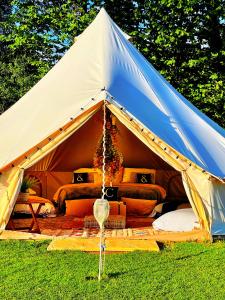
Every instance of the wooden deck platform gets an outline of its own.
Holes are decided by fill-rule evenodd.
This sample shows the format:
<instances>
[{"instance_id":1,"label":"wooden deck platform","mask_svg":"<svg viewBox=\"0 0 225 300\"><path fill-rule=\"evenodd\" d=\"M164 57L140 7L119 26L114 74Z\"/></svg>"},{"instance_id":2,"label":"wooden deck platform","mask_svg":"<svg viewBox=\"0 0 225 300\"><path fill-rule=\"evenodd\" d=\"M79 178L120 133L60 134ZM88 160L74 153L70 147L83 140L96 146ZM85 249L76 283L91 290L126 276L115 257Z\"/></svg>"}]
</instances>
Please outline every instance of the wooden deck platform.
<instances>
[{"instance_id":1,"label":"wooden deck platform","mask_svg":"<svg viewBox=\"0 0 225 300\"><path fill-rule=\"evenodd\" d=\"M139 250L140 251L160 251L159 246L155 240L140 239L114 238L105 238L106 252L127 252ZM65 238L58 238L53 240L46 249L50 251L55 250L78 250L88 252L99 252L99 238L95 237L91 238L79 238L67 237Z\"/></svg>"}]
</instances>

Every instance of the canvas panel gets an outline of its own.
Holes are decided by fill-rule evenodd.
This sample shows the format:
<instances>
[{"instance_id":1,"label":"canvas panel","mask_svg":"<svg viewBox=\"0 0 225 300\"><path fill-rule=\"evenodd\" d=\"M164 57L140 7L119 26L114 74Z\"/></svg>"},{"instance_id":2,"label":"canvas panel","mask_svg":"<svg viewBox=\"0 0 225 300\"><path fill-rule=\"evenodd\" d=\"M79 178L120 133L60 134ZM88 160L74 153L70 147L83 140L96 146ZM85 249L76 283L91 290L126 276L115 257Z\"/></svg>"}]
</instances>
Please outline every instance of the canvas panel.
<instances>
[{"instance_id":1,"label":"canvas panel","mask_svg":"<svg viewBox=\"0 0 225 300\"><path fill-rule=\"evenodd\" d=\"M81 167L93 167L93 158L102 134L103 118L102 110L100 110L94 115L68 139L47 156L34 165L28 170L33 171L46 171L44 170L59 172L70 172ZM159 170L172 170L174 169L153 152L142 142L117 119L116 124L119 130L118 139L118 147L123 156L123 166L128 167L151 168Z\"/></svg>"},{"instance_id":2,"label":"canvas panel","mask_svg":"<svg viewBox=\"0 0 225 300\"><path fill-rule=\"evenodd\" d=\"M225 235L225 183L222 183L217 180L212 179L209 184L210 184L210 188L211 206L212 215L211 216L212 219L211 232L212 235Z\"/></svg>"},{"instance_id":3,"label":"canvas panel","mask_svg":"<svg viewBox=\"0 0 225 300\"><path fill-rule=\"evenodd\" d=\"M182 172L183 183L189 200L198 218L200 223L203 228L209 231L210 225L211 224L210 215L207 210L208 207L205 206L202 201L202 197L205 197L208 202L210 203L208 189L205 189L205 185L201 185L202 181L207 183L209 175L207 175L196 168L194 168L189 165L189 161L185 160L182 156L180 157L178 152L171 148L161 140L154 136L154 139L152 139L152 135L150 131L147 132L142 130L142 127L136 122L131 122L127 114L122 111L117 107L115 105L109 104L109 108L118 119L128 128L144 143L154 152L174 168L178 171ZM199 186L192 183L192 178L194 177L199 180ZM197 191L200 187L200 192Z\"/></svg>"},{"instance_id":4,"label":"canvas panel","mask_svg":"<svg viewBox=\"0 0 225 300\"><path fill-rule=\"evenodd\" d=\"M0 219L0 228L4 229L9 219L16 201L19 190L22 183L23 176L24 170L29 168L40 160L47 155L67 139L88 120L100 107L97 105L88 110L75 119L71 125L52 140L42 148L38 150L28 157L23 160L19 165L12 168L2 174L0 178L0 202L1 206Z\"/></svg>"},{"instance_id":5,"label":"canvas panel","mask_svg":"<svg viewBox=\"0 0 225 300\"><path fill-rule=\"evenodd\" d=\"M59 187L61 185L72 182L71 175L74 170L81 167L93 167L93 158L99 141L102 135L102 119L103 117L102 110L99 110L80 128L70 137L60 145L56 149L26 171L26 174L34 175L37 170L37 176L40 176L38 171L44 171L41 173L45 174L46 178L43 182L43 191L48 198L51 199L54 193ZM186 195L181 179L180 173L176 171L153 152L117 119L115 120L119 131L118 138L118 147L124 157L123 166L127 167L148 168L152 168L157 170L156 175L156 183L164 187L168 192L169 197L172 199L179 199L185 201Z\"/></svg>"}]
</instances>

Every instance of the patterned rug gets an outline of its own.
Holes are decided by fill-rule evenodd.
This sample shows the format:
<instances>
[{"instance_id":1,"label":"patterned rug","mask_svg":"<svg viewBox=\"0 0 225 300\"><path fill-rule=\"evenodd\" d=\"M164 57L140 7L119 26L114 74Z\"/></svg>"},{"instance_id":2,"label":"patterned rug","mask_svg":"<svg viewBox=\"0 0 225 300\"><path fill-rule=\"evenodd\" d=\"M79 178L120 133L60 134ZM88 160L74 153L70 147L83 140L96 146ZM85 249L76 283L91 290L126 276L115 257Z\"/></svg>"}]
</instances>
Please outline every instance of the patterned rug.
<instances>
[{"instance_id":1,"label":"patterned rug","mask_svg":"<svg viewBox=\"0 0 225 300\"><path fill-rule=\"evenodd\" d=\"M80 237L99 237L99 229L93 228L83 228L84 224L83 219L79 218L76 218L72 216L59 216L54 218L38 218L38 223L42 234L52 236L57 236ZM135 236L139 237L149 235L154 235L153 230L150 226L148 227L141 226L137 228L130 228L131 227L124 229L105 229L105 237L130 237ZM16 228L29 226L31 219L25 218L27 219L14 219L14 224Z\"/></svg>"}]
</instances>

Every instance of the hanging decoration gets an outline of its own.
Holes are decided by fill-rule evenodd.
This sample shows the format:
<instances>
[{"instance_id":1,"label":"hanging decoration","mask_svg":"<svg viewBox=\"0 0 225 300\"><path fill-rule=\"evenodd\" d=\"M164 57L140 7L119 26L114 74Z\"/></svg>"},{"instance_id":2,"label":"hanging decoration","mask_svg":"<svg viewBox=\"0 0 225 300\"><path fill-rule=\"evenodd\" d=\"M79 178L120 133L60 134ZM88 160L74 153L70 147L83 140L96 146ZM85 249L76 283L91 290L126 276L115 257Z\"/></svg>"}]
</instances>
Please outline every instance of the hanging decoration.
<instances>
[{"instance_id":1,"label":"hanging decoration","mask_svg":"<svg viewBox=\"0 0 225 300\"><path fill-rule=\"evenodd\" d=\"M100 229L100 233L99 254L99 270L98 279L100 282L103 272L104 274L105 258L105 254L106 246L105 248L104 228L104 224L107 219L109 215L109 205L108 201L104 198L105 194L105 186L106 154L106 123L107 125L106 118L106 103L104 100L103 111L104 112L103 119L104 119L103 126L102 150L102 170L103 174L102 179L102 196L100 199L96 199L93 212L96 219L99 225Z\"/></svg>"},{"instance_id":2,"label":"hanging decoration","mask_svg":"<svg viewBox=\"0 0 225 300\"><path fill-rule=\"evenodd\" d=\"M113 116L109 110L106 110L106 119L105 138L105 142L107 146L106 148L105 159L105 171L107 179L110 183L111 183L119 171L122 165L123 159L123 157L121 153L118 148L118 136L119 132L115 121L116 121L115 116ZM103 163L103 137L102 135L98 144L96 152L94 156L93 163L94 167L97 168L102 169Z\"/></svg>"}]
</instances>

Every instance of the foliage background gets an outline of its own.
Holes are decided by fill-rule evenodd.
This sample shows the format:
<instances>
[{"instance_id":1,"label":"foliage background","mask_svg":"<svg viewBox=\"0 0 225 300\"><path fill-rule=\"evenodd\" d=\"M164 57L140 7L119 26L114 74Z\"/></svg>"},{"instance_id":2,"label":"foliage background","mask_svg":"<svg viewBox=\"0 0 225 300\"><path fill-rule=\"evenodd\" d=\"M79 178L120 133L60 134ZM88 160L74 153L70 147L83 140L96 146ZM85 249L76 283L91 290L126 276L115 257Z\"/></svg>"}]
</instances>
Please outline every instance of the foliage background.
<instances>
[{"instance_id":1,"label":"foliage background","mask_svg":"<svg viewBox=\"0 0 225 300\"><path fill-rule=\"evenodd\" d=\"M1 0L0 9L0 114L14 103L40 79L57 61L74 42L74 37L80 34L96 15L103 5L116 23L132 37L132 41L141 52L168 81L176 88L190 101L211 118L225 128L225 103L224 99L225 91L225 0L139 0L135 1L127 0L84 1L66 0Z\"/></svg>"}]
</instances>

